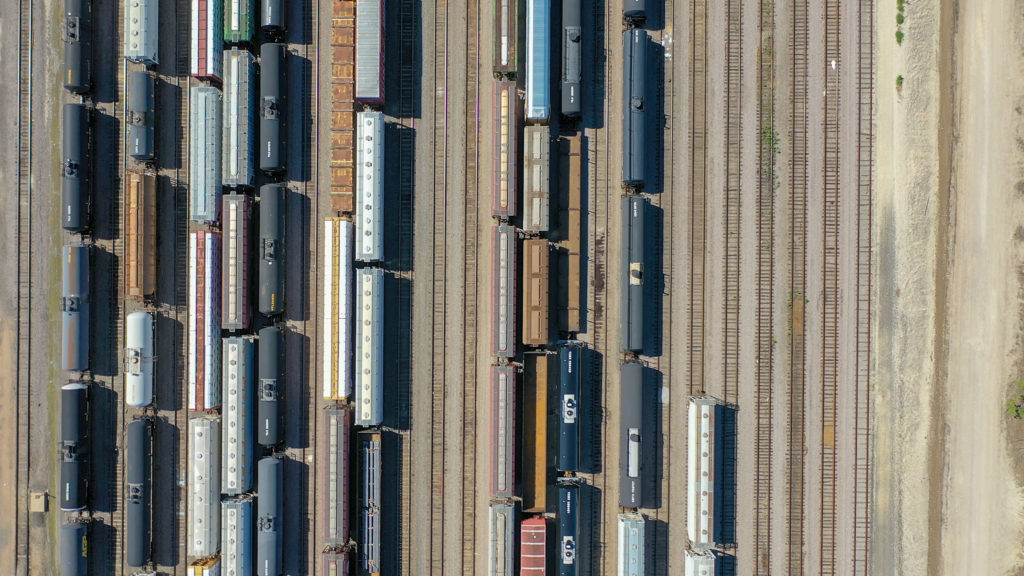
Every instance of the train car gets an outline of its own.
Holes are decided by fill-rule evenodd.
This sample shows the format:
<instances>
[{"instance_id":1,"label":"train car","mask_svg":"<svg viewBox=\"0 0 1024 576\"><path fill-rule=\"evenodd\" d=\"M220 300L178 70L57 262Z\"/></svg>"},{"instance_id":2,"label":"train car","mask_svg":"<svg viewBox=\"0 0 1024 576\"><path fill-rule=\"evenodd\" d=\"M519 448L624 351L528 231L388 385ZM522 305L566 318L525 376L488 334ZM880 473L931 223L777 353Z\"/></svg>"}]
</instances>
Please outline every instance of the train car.
<instances>
[{"instance_id":1,"label":"train car","mask_svg":"<svg viewBox=\"0 0 1024 576\"><path fill-rule=\"evenodd\" d=\"M62 207L61 211L62 227L69 232L77 233L85 231L89 227L90 207L90 190L91 184L89 174L90 159L89 144L91 131L89 113L85 105L77 103L67 103L63 105L61 181L62 197Z\"/></svg>"},{"instance_id":2,"label":"train car","mask_svg":"<svg viewBox=\"0 0 1024 576\"><path fill-rule=\"evenodd\" d=\"M357 116L356 184L355 184L358 201L356 205L356 234L355 257L358 262L378 262L383 260L384 232L383 206L384 202L383 191L384 182L385 126L384 115L379 112L359 112Z\"/></svg>"},{"instance_id":3,"label":"train car","mask_svg":"<svg viewBox=\"0 0 1024 576\"><path fill-rule=\"evenodd\" d=\"M564 273L559 276L564 279L563 289L565 294L560 315L560 327L562 331L574 334L582 331L581 303L582 269L582 192L581 188L582 178L582 136L577 133L571 136L560 139L560 167L562 176L568 182L566 193L568 201L566 211L561 220L566 229L566 250L564 254Z\"/></svg>"},{"instance_id":4,"label":"train car","mask_svg":"<svg viewBox=\"0 0 1024 576\"><path fill-rule=\"evenodd\" d=\"M627 362L621 366L620 377L621 398L620 411L620 506L627 508L643 508L642 474L644 430L643 425L643 366L635 362Z\"/></svg>"},{"instance_id":5,"label":"train car","mask_svg":"<svg viewBox=\"0 0 1024 576\"><path fill-rule=\"evenodd\" d=\"M355 97L357 102L371 106L383 106L385 97L385 0L356 0L356 68Z\"/></svg>"},{"instance_id":6,"label":"train car","mask_svg":"<svg viewBox=\"0 0 1024 576\"><path fill-rule=\"evenodd\" d=\"M523 303L523 332L522 339L524 345L541 347L547 345L550 339L549 320L549 244L545 238L532 238L523 241Z\"/></svg>"},{"instance_id":7,"label":"train car","mask_svg":"<svg viewBox=\"0 0 1024 576\"><path fill-rule=\"evenodd\" d=\"M90 246L80 243L64 245L62 262L63 274L63 294L61 302L62 332L62 369L66 371L84 371L89 369L90 338L89 334L90 302Z\"/></svg>"},{"instance_id":8,"label":"train car","mask_svg":"<svg viewBox=\"0 0 1024 576\"><path fill-rule=\"evenodd\" d=\"M623 84L625 90L623 116L622 181L627 190L639 190L644 187L646 175L646 150L651 144L646 137L646 91L647 53L649 37L645 30L633 29L625 32L623 36L624 73Z\"/></svg>"},{"instance_id":9,"label":"train car","mask_svg":"<svg viewBox=\"0 0 1024 576\"><path fill-rule=\"evenodd\" d=\"M221 555L222 569L226 575L249 576L253 575L253 516L251 500L243 499L239 500L223 500L221 504Z\"/></svg>"},{"instance_id":10,"label":"train car","mask_svg":"<svg viewBox=\"0 0 1024 576\"><path fill-rule=\"evenodd\" d=\"M325 509L320 510L323 521L323 541L329 546L343 546L348 542L349 534L348 504L349 500L349 444L350 412L346 405L331 407L324 411L321 452L324 464L322 479Z\"/></svg>"},{"instance_id":11,"label":"train car","mask_svg":"<svg viewBox=\"0 0 1024 576\"><path fill-rule=\"evenodd\" d=\"M125 426L126 449L125 464L125 481L126 485L125 504L124 554L126 565L133 567L141 567L149 562L151 550L151 458L152 424L148 419L139 419L131 422Z\"/></svg>"},{"instance_id":12,"label":"train car","mask_svg":"<svg viewBox=\"0 0 1024 576\"><path fill-rule=\"evenodd\" d=\"M520 553L520 576L546 576L547 545L547 521L542 515L525 520L521 523L520 538L521 542Z\"/></svg>"},{"instance_id":13,"label":"train car","mask_svg":"<svg viewBox=\"0 0 1024 576\"><path fill-rule=\"evenodd\" d=\"M493 63L493 70L495 78L499 80L503 77L510 80L516 78L518 65L518 0L496 0L494 4L495 12L494 16Z\"/></svg>"},{"instance_id":14,"label":"train car","mask_svg":"<svg viewBox=\"0 0 1024 576\"><path fill-rule=\"evenodd\" d=\"M645 25L647 16L647 0L623 0L623 20L628 27L642 27Z\"/></svg>"},{"instance_id":15,"label":"train car","mask_svg":"<svg viewBox=\"0 0 1024 576\"><path fill-rule=\"evenodd\" d=\"M191 0L191 42L190 75L198 79L219 83L222 78L223 35L224 29L223 19L224 11L224 0Z\"/></svg>"},{"instance_id":16,"label":"train car","mask_svg":"<svg viewBox=\"0 0 1024 576\"><path fill-rule=\"evenodd\" d=\"M625 195L621 199L622 219L622 274L620 320L621 348L626 351L639 354L643 352L645 333L645 288L644 277L645 255L645 216L648 209L648 202L646 198L634 195Z\"/></svg>"},{"instance_id":17,"label":"train car","mask_svg":"<svg viewBox=\"0 0 1024 576\"><path fill-rule=\"evenodd\" d=\"M189 219L199 223L219 223L222 188L222 125L223 97L220 89L210 86L192 87L190 94L189 181L190 198Z\"/></svg>"},{"instance_id":18,"label":"train car","mask_svg":"<svg viewBox=\"0 0 1024 576\"><path fill-rule=\"evenodd\" d=\"M188 568L187 576L221 576L221 561L220 557L211 557L194 561Z\"/></svg>"},{"instance_id":19,"label":"train car","mask_svg":"<svg viewBox=\"0 0 1024 576\"><path fill-rule=\"evenodd\" d=\"M147 299L155 293L156 285L156 176L151 173L138 174L130 171L126 174L125 265L125 281L128 297L138 302Z\"/></svg>"},{"instance_id":20,"label":"train car","mask_svg":"<svg viewBox=\"0 0 1024 576\"><path fill-rule=\"evenodd\" d=\"M561 346L559 351L560 367L560 392L561 396L558 471L578 471L579 467L581 416L580 408L583 403L582 393L583 389L583 347L576 345Z\"/></svg>"},{"instance_id":21,"label":"train car","mask_svg":"<svg viewBox=\"0 0 1024 576\"><path fill-rule=\"evenodd\" d=\"M690 549L685 551L685 559L684 564L685 572L685 576L719 576L717 557L714 552L710 550L699 551Z\"/></svg>"},{"instance_id":22,"label":"train car","mask_svg":"<svg viewBox=\"0 0 1024 576\"><path fill-rule=\"evenodd\" d=\"M579 560L578 547L580 530L579 507L579 487L575 485L560 485L558 489L559 493L559 501L558 518L559 522L558 545L559 576L577 576L579 572Z\"/></svg>"},{"instance_id":23,"label":"train car","mask_svg":"<svg viewBox=\"0 0 1024 576\"><path fill-rule=\"evenodd\" d=\"M499 503L489 505L489 544L490 552L488 576L515 576L515 542L516 514L515 505Z\"/></svg>"},{"instance_id":24,"label":"train car","mask_svg":"<svg viewBox=\"0 0 1024 576\"><path fill-rule=\"evenodd\" d=\"M259 218L259 291L258 306L260 313L270 317L283 313L284 301L285 232L287 188L277 184L267 184L260 187Z\"/></svg>"},{"instance_id":25,"label":"train car","mask_svg":"<svg viewBox=\"0 0 1024 576\"><path fill-rule=\"evenodd\" d=\"M189 418L189 451L188 512L188 537L187 554L194 557L205 558L217 555L220 548L220 527L221 513L220 504L221 482L221 418L208 416Z\"/></svg>"},{"instance_id":26,"label":"train car","mask_svg":"<svg viewBox=\"0 0 1024 576\"><path fill-rule=\"evenodd\" d=\"M75 511L84 509L88 503L89 449L89 384L82 382L74 382L62 386L61 392L60 469L60 509L66 511Z\"/></svg>"},{"instance_id":27,"label":"train car","mask_svg":"<svg viewBox=\"0 0 1024 576\"><path fill-rule=\"evenodd\" d=\"M221 234L216 231L193 231L189 233L188 371L189 393L189 409L197 411L211 410L221 405L221 367L222 361L220 327L220 288Z\"/></svg>"},{"instance_id":28,"label":"train car","mask_svg":"<svg viewBox=\"0 0 1024 576\"><path fill-rule=\"evenodd\" d=\"M64 46L64 87L72 93L81 94L88 92L91 86L92 57L91 52L92 36L91 13L91 0L64 0L64 28L63 32Z\"/></svg>"},{"instance_id":29,"label":"train car","mask_svg":"<svg viewBox=\"0 0 1024 576\"><path fill-rule=\"evenodd\" d=\"M618 514L618 575L623 576L645 576L645 519L641 515L633 513Z\"/></svg>"},{"instance_id":30,"label":"train car","mask_svg":"<svg viewBox=\"0 0 1024 576\"><path fill-rule=\"evenodd\" d=\"M360 508L361 534L359 551L361 573L368 576L379 576L381 572L380 548L381 544L381 464L382 435L377 431L359 432L359 448L362 459L362 478L359 504Z\"/></svg>"},{"instance_id":31,"label":"train car","mask_svg":"<svg viewBox=\"0 0 1024 576\"><path fill-rule=\"evenodd\" d=\"M525 89L526 95L525 116L527 122L535 122L546 123L550 116L550 97L551 87L550 83L551 33L551 0L526 0L526 76Z\"/></svg>"},{"instance_id":32,"label":"train car","mask_svg":"<svg viewBox=\"0 0 1024 576\"><path fill-rule=\"evenodd\" d=\"M340 0L333 3L330 36L330 45L323 44L322 52L328 54L331 72L329 85L324 85L321 89L323 94L330 94L330 136L322 136L321 142L329 142L330 196L330 208L334 213L352 214L354 210L355 115L356 111L355 91L356 41L356 0Z\"/></svg>"},{"instance_id":33,"label":"train car","mask_svg":"<svg viewBox=\"0 0 1024 576\"><path fill-rule=\"evenodd\" d=\"M256 432L257 442L261 445L268 447L276 446L280 441L279 429L280 423L280 415L279 392L284 383L284 349L281 329L273 326L269 326L259 330L258 382L257 428Z\"/></svg>"},{"instance_id":34,"label":"train car","mask_svg":"<svg viewBox=\"0 0 1024 576\"><path fill-rule=\"evenodd\" d=\"M237 188L254 186L255 164L256 125L255 121L257 77L254 57L248 50L233 48L225 52L223 107L222 177L224 186ZM246 4L245 0L228 3Z\"/></svg>"},{"instance_id":35,"label":"train car","mask_svg":"<svg viewBox=\"0 0 1024 576\"><path fill-rule=\"evenodd\" d=\"M722 406L716 399L708 397L695 397L690 399L688 430L688 484L687 527L689 540L693 546L706 547L714 546L718 542L720 535L720 519L718 513L721 506L722 495L716 484L721 474L722 460L720 452L720 441L723 429Z\"/></svg>"},{"instance_id":36,"label":"train car","mask_svg":"<svg viewBox=\"0 0 1024 576\"><path fill-rule=\"evenodd\" d=\"M250 272L251 266L250 257L252 253L251 247L252 197L244 194L232 194L223 196L223 241L221 297L221 327L226 330L247 330L251 321Z\"/></svg>"},{"instance_id":37,"label":"train car","mask_svg":"<svg viewBox=\"0 0 1024 576\"><path fill-rule=\"evenodd\" d=\"M153 401L154 392L153 375L154 349L154 318L152 313L144 311L137 311L128 315L125 322L126 332L125 340L126 344L124 362L125 384L125 405L138 408L149 406Z\"/></svg>"},{"instance_id":38,"label":"train car","mask_svg":"<svg viewBox=\"0 0 1024 576\"><path fill-rule=\"evenodd\" d=\"M321 554L321 576L349 576L349 560L347 551L326 551Z\"/></svg>"},{"instance_id":39,"label":"train car","mask_svg":"<svg viewBox=\"0 0 1024 576\"><path fill-rule=\"evenodd\" d=\"M72 522L67 524L62 524L59 531L59 548L60 576L88 576L88 559L87 555L88 545L88 524L81 522Z\"/></svg>"},{"instance_id":40,"label":"train car","mask_svg":"<svg viewBox=\"0 0 1024 576\"><path fill-rule=\"evenodd\" d=\"M516 423L516 369L510 365L491 366L491 446L490 492L493 499L508 499L515 497Z\"/></svg>"},{"instance_id":41,"label":"train car","mask_svg":"<svg viewBox=\"0 0 1024 576\"><path fill-rule=\"evenodd\" d=\"M355 426L379 426L383 420L383 373L384 369L383 346L384 319L383 312L383 294L384 274L381 268L363 268L356 271L356 325L354 342L358 343L355 353Z\"/></svg>"},{"instance_id":42,"label":"train car","mask_svg":"<svg viewBox=\"0 0 1024 576\"><path fill-rule=\"evenodd\" d=\"M518 201L517 192L518 114L518 97L516 83L511 81L500 81L495 83L494 101L495 117L493 142L494 152L492 203L492 216L506 220L515 216Z\"/></svg>"},{"instance_id":43,"label":"train car","mask_svg":"<svg viewBox=\"0 0 1024 576\"><path fill-rule=\"evenodd\" d=\"M260 25L265 35L272 38L282 38L285 32L285 10L286 0L260 0Z\"/></svg>"},{"instance_id":44,"label":"train car","mask_svg":"<svg viewBox=\"0 0 1024 576\"><path fill-rule=\"evenodd\" d=\"M327 218L324 223L324 259L323 340L322 360L323 366L323 385L322 396L326 399L340 400L349 398L352 393L353 379L353 355L354 255L353 251L354 237L354 226L351 221L338 218Z\"/></svg>"},{"instance_id":45,"label":"train car","mask_svg":"<svg viewBox=\"0 0 1024 576\"><path fill-rule=\"evenodd\" d=\"M562 0L562 65L560 86L561 90L561 112L564 117L579 117L582 112L582 94L581 90L582 78L582 0Z\"/></svg>"},{"instance_id":46,"label":"train car","mask_svg":"<svg viewBox=\"0 0 1024 576\"><path fill-rule=\"evenodd\" d=\"M283 515L283 461L274 457L265 457L258 462L257 505L257 550L256 575L261 576L278 576L282 573Z\"/></svg>"},{"instance_id":47,"label":"train car","mask_svg":"<svg viewBox=\"0 0 1024 576\"><path fill-rule=\"evenodd\" d=\"M550 175L549 168L551 143L548 126L525 126L524 131L524 154L522 183L523 189L523 221L522 226L525 231L535 233L546 233L550 229Z\"/></svg>"},{"instance_id":48,"label":"train car","mask_svg":"<svg viewBox=\"0 0 1024 576\"><path fill-rule=\"evenodd\" d=\"M548 431L548 404L547 400L548 372L548 356L544 354L525 354L524 359L523 410L522 479L522 508L524 512L532 512L543 513L546 509L547 473L549 464L547 447Z\"/></svg>"},{"instance_id":49,"label":"train car","mask_svg":"<svg viewBox=\"0 0 1024 576\"><path fill-rule=\"evenodd\" d=\"M135 71L128 74L128 108L127 115L129 155L136 160L145 161L155 159L155 78L151 73L144 71ZM128 0L128 2L148 2L151 0Z\"/></svg>"},{"instance_id":50,"label":"train car","mask_svg":"<svg viewBox=\"0 0 1024 576\"><path fill-rule=\"evenodd\" d=\"M285 120L286 112L285 102L287 45L280 43L263 43L260 48L260 143L259 166L261 170L270 174L278 174L284 172L286 165Z\"/></svg>"},{"instance_id":51,"label":"train car","mask_svg":"<svg viewBox=\"0 0 1024 576\"><path fill-rule=\"evenodd\" d=\"M127 60L149 66L155 66L159 63L158 52L159 28L159 0L124 0L125 8L125 33L124 56Z\"/></svg>"},{"instance_id":52,"label":"train car","mask_svg":"<svg viewBox=\"0 0 1024 576\"><path fill-rule=\"evenodd\" d=\"M231 44L246 44L252 42L256 8L254 0L229 0L224 3L224 26L223 37L225 42Z\"/></svg>"},{"instance_id":53,"label":"train car","mask_svg":"<svg viewBox=\"0 0 1024 576\"><path fill-rule=\"evenodd\" d=\"M222 494L237 496L249 491L252 485L253 447L252 434L253 412L253 385L255 374L254 344L252 338L232 337L223 340L223 369L225 398L222 409L224 428L222 435Z\"/></svg>"},{"instance_id":54,"label":"train car","mask_svg":"<svg viewBox=\"0 0 1024 576\"><path fill-rule=\"evenodd\" d=\"M514 227L505 225L494 226L493 237L492 315L492 353L499 358L513 358L516 353L516 273L516 231Z\"/></svg>"}]
</instances>

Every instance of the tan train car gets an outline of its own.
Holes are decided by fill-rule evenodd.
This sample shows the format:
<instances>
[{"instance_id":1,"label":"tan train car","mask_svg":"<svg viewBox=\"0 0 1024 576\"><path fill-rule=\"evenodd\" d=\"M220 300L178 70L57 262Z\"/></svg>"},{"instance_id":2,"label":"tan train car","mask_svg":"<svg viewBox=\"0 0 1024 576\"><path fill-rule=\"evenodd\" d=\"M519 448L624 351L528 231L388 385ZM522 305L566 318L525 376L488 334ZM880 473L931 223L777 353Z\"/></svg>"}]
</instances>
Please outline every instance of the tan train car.
<instances>
[{"instance_id":1,"label":"tan train car","mask_svg":"<svg viewBox=\"0 0 1024 576\"><path fill-rule=\"evenodd\" d=\"M565 295L560 295L559 302L566 306L559 311L559 328L565 332L576 333L582 331L581 310L582 239L582 138L578 132L574 135L562 137L559 141L560 163L560 170L565 187L567 204L565 214L567 221L562 223L566 231L566 236L564 240L566 269Z\"/></svg>"},{"instance_id":2,"label":"tan train car","mask_svg":"<svg viewBox=\"0 0 1024 576\"><path fill-rule=\"evenodd\" d=\"M548 354L524 354L523 405L522 411L523 419L522 468L521 472L522 484L522 501L523 511L541 513L546 510L547 494L547 474L549 466L553 467L553 462L549 462L548 445L548 369L549 363Z\"/></svg>"},{"instance_id":3,"label":"tan train car","mask_svg":"<svg viewBox=\"0 0 1024 576\"><path fill-rule=\"evenodd\" d=\"M151 174L128 173L126 181L126 193L125 278L128 296L138 302L154 295L156 280L156 176Z\"/></svg>"},{"instance_id":4,"label":"tan train car","mask_svg":"<svg viewBox=\"0 0 1024 576\"><path fill-rule=\"evenodd\" d=\"M522 302L523 331L522 338L523 344L527 346L546 346L550 340L549 317L549 245L547 239L535 238L523 241L523 293Z\"/></svg>"}]
</instances>

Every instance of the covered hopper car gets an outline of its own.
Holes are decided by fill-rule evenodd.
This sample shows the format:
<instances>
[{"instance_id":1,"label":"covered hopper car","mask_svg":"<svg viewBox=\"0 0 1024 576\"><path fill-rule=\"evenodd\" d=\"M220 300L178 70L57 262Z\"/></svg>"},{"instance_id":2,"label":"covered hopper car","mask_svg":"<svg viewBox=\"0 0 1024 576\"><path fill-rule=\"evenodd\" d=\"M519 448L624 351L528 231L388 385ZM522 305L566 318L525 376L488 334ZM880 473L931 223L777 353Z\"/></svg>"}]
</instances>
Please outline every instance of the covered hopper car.
<instances>
[{"instance_id":1,"label":"covered hopper car","mask_svg":"<svg viewBox=\"0 0 1024 576\"><path fill-rule=\"evenodd\" d=\"M283 461L274 457L265 457L258 462L258 490L256 527L257 531L256 562L256 575L261 576L280 576L282 569L282 554L283 534L282 530L283 514Z\"/></svg>"},{"instance_id":2,"label":"covered hopper car","mask_svg":"<svg viewBox=\"0 0 1024 576\"><path fill-rule=\"evenodd\" d=\"M385 158L385 128L384 115L379 112L361 112L357 114L356 163L356 232L355 257L358 262L377 262L383 260L384 233L383 194Z\"/></svg>"},{"instance_id":3,"label":"covered hopper car","mask_svg":"<svg viewBox=\"0 0 1024 576\"><path fill-rule=\"evenodd\" d=\"M252 484L253 448L252 432L253 412L253 390L255 370L254 344L251 338L231 337L223 340L223 360L224 400L222 408L223 419L222 448L221 493L233 496L241 495L249 490Z\"/></svg>"},{"instance_id":4,"label":"covered hopper car","mask_svg":"<svg viewBox=\"0 0 1024 576\"><path fill-rule=\"evenodd\" d=\"M580 530L579 496L580 491L578 486L571 484L559 486L559 503L558 514L559 528L557 545L558 553L559 576L578 576L580 563L578 550Z\"/></svg>"},{"instance_id":5,"label":"covered hopper car","mask_svg":"<svg viewBox=\"0 0 1024 576\"><path fill-rule=\"evenodd\" d=\"M622 272L620 328L622 350L641 354L644 348L645 328L645 216L648 209L648 202L646 198L634 195L622 196Z\"/></svg>"},{"instance_id":6,"label":"covered hopper car","mask_svg":"<svg viewBox=\"0 0 1024 576\"><path fill-rule=\"evenodd\" d=\"M125 388L125 404L134 407L147 407L153 402L154 389L153 378L154 346L154 319L152 313L144 311L137 311L128 315L125 322L126 328L126 345L124 358Z\"/></svg>"},{"instance_id":7,"label":"covered hopper car","mask_svg":"<svg viewBox=\"0 0 1024 576\"><path fill-rule=\"evenodd\" d=\"M722 489L718 487L722 467L721 444L723 440L723 407L716 399L708 397L696 397L690 399L689 409L688 460L687 522L688 537L692 545L702 547L714 546L720 539Z\"/></svg>"},{"instance_id":8,"label":"covered hopper car","mask_svg":"<svg viewBox=\"0 0 1024 576\"><path fill-rule=\"evenodd\" d=\"M149 66L154 66L159 63L158 52L159 28L159 0L123 0L125 4L125 36L124 55L127 60Z\"/></svg>"},{"instance_id":9,"label":"covered hopper car","mask_svg":"<svg viewBox=\"0 0 1024 576\"><path fill-rule=\"evenodd\" d=\"M551 0L526 0L526 79L525 86L526 96L525 115L527 122L547 122L550 116L551 71L550 66L552 37L551 32Z\"/></svg>"},{"instance_id":10,"label":"covered hopper car","mask_svg":"<svg viewBox=\"0 0 1024 576\"><path fill-rule=\"evenodd\" d=\"M515 497L516 426L516 372L514 367L510 365L491 366L491 445L490 492L492 499L508 499Z\"/></svg>"},{"instance_id":11,"label":"covered hopper car","mask_svg":"<svg viewBox=\"0 0 1024 576\"><path fill-rule=\"evenodd\" d=\"M200 223L215 223L219 221L222 189L222 129L223 99L221 90L211 86L198 86L192 88L190 94L189 147L189 185L190 195L189 220Z\"/></svg>"},{"instance_id":12,"label":"covered hopper car","mask_svg":"<svg viewBox=\"0 0 1024 576\"><path fill-rule=\"evenodd\" d=\"M515 549L516 510L514 504L500 503L490 504L489 511L489 548L490 552L488 576L515 576Z\"/></svg>"},{"instance_id":13,"label":"covered hopper car","mask_svg":"<svg viewBox=\"0 0 1024 576\"><path fill-rule=\"evenodd\" d=\"M66 102L63 106L62 139L61 181L62 196L61 213L62 226L66 231L77 233L86 230L89 226L90 202L90 158L89 145L91 132L89 111L83 104Z\"/></svg>"},{"instance_id":14,"label":"covered hopper car","mask_svg":"<svg viewBox=\"0 0 1024 576\"><path fill-rule=\"evenodd\" d=\"M134 159L142 161L152 160L155 156L155 78L151 73L144 71L134 71L128 74L128 109L127 114L129 155ZM127 0L131 2L139 2L140 0ZM151 1L154 5L156 0L142 0Z\"/></svg>"},{"instance_id":15,"label":"covered hopper car","mask_svg":"<svg viewBox=\"0 0 1024 576\"><path fill-rule=\"evenodd\" d=\"M221 553L222 569L224 576L253 576L253 505L251 500L241 499L239 500L223 500L221 504Z\"/></svg>"},{"instance_id":16,"label":"covered hopper car","mask_svg":"<svg viewBox=\"0 0 1024 576\"><path fill-rule=\"evenodd\" d=\"M259 291L258 306L260 313L269 316L274 316L283 312L284 296L285 233L287 188L277 184L265 184L260 189L259 216L259 244L257 252L259 260Z\"/></svg>"},{"instance_id":17,"label":"covered hopper car","mask_svg":"<svg viewBox=\"0 0 1024 576\"><path fill-rule=\"evenodd\" d=\"M83 510L89 501L87 492L89 469L89 384L82 382L73 382L63 386L61 390L60 469L60 490L59 500L61 510L70 511Z\"/></svg>"},{"instance_id":18,"label":"covered hopper car","mask_svg":"<svg viewBox=\"0 0 1024 576\"><path fill-rule=\"evenodd\" d=\"M516 351L516 267L517 263L516 246L517 237L515 227L500 224L493 229L492 315L492 353L499 358L514 358Z\"/></svg>"},{"instance_id":19,"label":"covered hopper car","mask_svg":"<svg viewBox=\"0 0 1024 576\"><path fill-rule=\"evenodd\" d=\"M355 425L360 426L376 426L383 422L383 374L384 370L383 343L384 322L383 305L384 274L381 268L363 268L356 272L356 318L355 341L357 345L355 349Z\"/></svg>"},{"instance_id":20,"label":"covered hopper car","mask_svg":"<svg viewBox=\"0 0 1024 576\"><path fill-rule=\"evenodd\" d=\"M150 560L151 544L151 451L152 425L148 418L131 421L125 428L126 447L125 464L125 482L126 486L125 503L124 553L126 565L134 567L142 567Z\"/></svg>"},{"instance_id":21,"label":"covered hopper car","mask_svg":"<svg viewBox=\"0 0 1024 576\"><path fill-rule=\"evenodd\" d=\"M623 84L625 90L623 115L622 176L623 185L628 189L641 189L645 186L646 172L646 151L651 145L646 136L646 91L647 53L649 37L646 31L638 29L626 30L623 36L624 75Z\"/></svg>"},{"instance_id":22,"label":"covered hopper car","mask_svg":"<svg viewBox=\"0 0 1024 576\"><path fill-rule=\"evenodd\" d=\"M91 44L92 46L91 0L64 0L64 27L63 31L64 47L64 72L63 77L64 87L71 92L77 94L82 94L90 90L92 65Z\"/></svg>"},{"instance_id":23,"label":"covered hopper car","mask_svg":"<svg viewBox=\"0 0 1024 576\"><path fill-rule=\"evenodd\" d=\"M283 172L286 166L285 127L285 105L287 46L281 43L263 43L260 48L260 91L259 114L260 118L259 165L260 169L271 174L277 174Z\"/></svg>"},{"instance_id":24,"label":"covered hopper car","mask_svg":"<svg viewBox=\"0 0 1024 576\"><path fill-rule=\"evenodd\" d=\"M194 557L205 558L215 556L220 550L220 530L221 510L220 505L221 483L221 423L219 417L199 417L189 419L189 480L187 484L188 496L188 535L187 554Z\"/></svg>"},{"instance_id":25,"label":"covered hopper car","mask_svg":"<svg viewBox=\"0 0 1024 576\"><path fill-rule=\"evenodd\" d=\"M715 554L712 550L691 550L686 551L684 564L685 576L720 576L718 560Z\"/></svg>"},{"instance_id":26,"label":"covered hopper car","mask_svg":"<svg viewBox=\"0 0 1024 576\"><path fill-rule=\"evenodd\" d=\"M356 0L356 72L355 95L357 102L372 106L383 106L385 98L384 80L385 76L384 58L385 54L385 0Z\"/></svg>"},{"instance_id":27,"label":"covered hopper car","mask_svg":"<svg viewBox=\"0 0 1024 576\"><path fill-rule=\"evenodd\" d=\"M560 396L561 400L560 415L559 449L558 470L565 471L579 471L581 418L582 394L584 388L583 367L583 356L585 350L581 345L565 345L559 349L560 371Z\"/></svg>"},{"instance_id":28,"label":"covered hopper car","mask_svg":"<svg viewBox=\"0 0 1024 576\"><path fill-rule=\"evenodd\" d=\"M258 444L269 447L279 444L280 411L279 394L284 382L284 349L281 329L273 326L269 326L260 330L259 335L257 411L257 426L256 435Z\"/></svg>"},{"instance_id":29,"label":"covered hopper car","mask_svg":"<svg viewBox=\"0 0 1024 576\"><path fill-rule=\"evenodd\" d=\"M223 228L221 300L221 327L226 330L247 330L251 321L251 290L250 286L252 225L252 197L245 194L231 194L223 196Z\"/></svg>"},{"instance_id":30,"label":"covered hopper car","mask_svg":"<svg viewBox=\"0 0 1024 576\"><path fill-rule=\"evenodd\" d=\"M90 246L80 243L64 245L62 259L63 295L61 301L62 333L62 369L66 371L86 371L89 367L90 338L89 334L90 304Z\"/></svg>"},{"instance_id":31,"label":"covered hopper car","mask_svg":"<svg viewBox=\"0 0 1024 576\"><path fill-rule=\"evenodd\" d=\"M641 515L632 513L618 515L618 574L622 576L645 576L645 519Z\"/></svg>"},{"instance_id":32,"label":"covered hopper car","mask_svg":"<svg viewBox=\"0 0 1024 576\"><path fill-rule=\"evenodd\" d=\"M225 51L223 114L222 171L223 185L235 188L250 187L254 185L255 171L255 150L257 126L255 122L257 79L255 57L247 50L235 48Z\"/></svg>"}]
</instances>

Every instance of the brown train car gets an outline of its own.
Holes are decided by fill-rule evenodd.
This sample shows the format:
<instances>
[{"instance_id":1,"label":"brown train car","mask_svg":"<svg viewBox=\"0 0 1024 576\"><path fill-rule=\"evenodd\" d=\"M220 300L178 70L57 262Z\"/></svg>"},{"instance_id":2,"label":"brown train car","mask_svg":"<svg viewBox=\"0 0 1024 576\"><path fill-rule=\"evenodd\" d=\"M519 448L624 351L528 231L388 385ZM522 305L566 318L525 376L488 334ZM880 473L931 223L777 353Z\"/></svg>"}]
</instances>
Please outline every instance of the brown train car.
<instances>
[{"instance_id":1,"label":"brown train car","mask_svg":"<svg viewBox=\"0 0 1024 576\"><path fill-rule=\"evenodd\" d=\"M565 308L560 311L560 327L563 331L575 333L582 331L581 321L582 241L581 235L582 213L582 139L579 133L560 139L560 162L561 170L566 183L567 205L565 226L567 235L565 239L566 253L562 254L566 261L566 289L567 293L564 300Z\"/></svg>"},{"instance_id":2,"label":"brown train car","mask_svg":"<svg viewBox=\"0 0 1024 576\"><path fill-rule=\"evenodd\" d=\"M354 209L355 67L355 0L334 0L332 18L331 63L330 149L330 200L332 211L351 214Z\"/></svg>"},{"instance_id":3,"label":"brown train car","mask_svg":"<svg viewBox=\"0 0 1024 576\"><path fill-rule=\"evenodd\" d=\"M135 300L142 300L153 295L156 281L156 224L155 220L156 202L156 177L152 174L129 173L126 182L126 193L125 280L129 297Z\"/></svg>"},{"instance_id":4,"label":"brown train car","mask_svg":"<svg viewBox=\"0 0 1024 576\"><path fill-rule=\"evenodd\" d=\"M544 354L525 354L524 358L523 407L522 482L522 504L524 512L532 512L543 513L546 508L548 457L547 445L548 431L547 387L548 383L548 356Z\"/></svg>"},{"instance_id":5,"label":"brown train car","mask_svg":"<svg viewBox=\"0 0 1024 576\"><path fill-rule=\"evenodd\" d=\"M529 346L546 346L549 341L549 245L546 239L527 239L523 242L524 262L523 293L522 303L523 309L523 344Z\"/></svg>"}]
</instances>

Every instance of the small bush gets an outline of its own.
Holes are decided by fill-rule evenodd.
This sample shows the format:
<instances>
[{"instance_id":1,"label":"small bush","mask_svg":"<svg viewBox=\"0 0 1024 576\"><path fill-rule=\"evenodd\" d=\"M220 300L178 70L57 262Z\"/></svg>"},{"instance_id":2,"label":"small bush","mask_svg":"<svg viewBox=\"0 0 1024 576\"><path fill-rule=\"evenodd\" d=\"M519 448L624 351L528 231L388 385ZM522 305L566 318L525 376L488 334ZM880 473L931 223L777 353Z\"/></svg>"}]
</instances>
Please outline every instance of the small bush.
<instances>
[{"instance_id":1,"label":"small bush","mask_svg":"<svg viewBox=\"0 0 1024 576\"><path fill-rule=\"evenodd\" d=\"M896 19L898 25L902 25L903 24L905 19L903 14L902 13L898 13Z\"/></svg>"},{"instance_id":2,"label":"small bush","mask_svg":"<svg viewBox=\"0 0 1024 576\"><path fill-rule=\"evenodd\" d=\"M903 32L901 30L897 30L896 35L896 40L898 45L901 45L903 40L904 36Z\"/></svg>"},{"instance_id":3,"label":"small bush","mask_svg":"<svg viewBox=\"0 0 1024 576\"><path fill-rule=\"evenodd\" d=\"M897 89L902 89L903 85L904 77L901 75L899 75L896 80Z\"/></svg>"}]
</instances>

